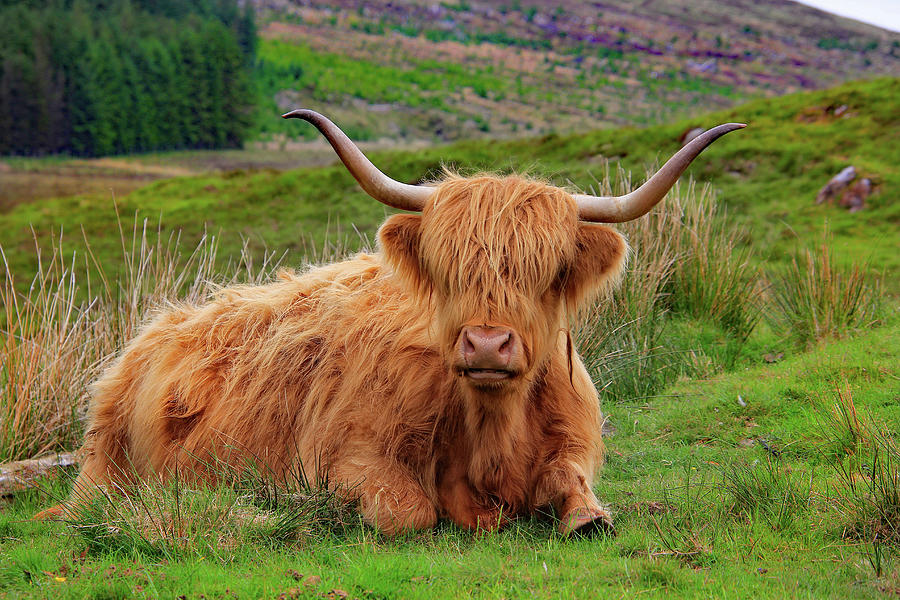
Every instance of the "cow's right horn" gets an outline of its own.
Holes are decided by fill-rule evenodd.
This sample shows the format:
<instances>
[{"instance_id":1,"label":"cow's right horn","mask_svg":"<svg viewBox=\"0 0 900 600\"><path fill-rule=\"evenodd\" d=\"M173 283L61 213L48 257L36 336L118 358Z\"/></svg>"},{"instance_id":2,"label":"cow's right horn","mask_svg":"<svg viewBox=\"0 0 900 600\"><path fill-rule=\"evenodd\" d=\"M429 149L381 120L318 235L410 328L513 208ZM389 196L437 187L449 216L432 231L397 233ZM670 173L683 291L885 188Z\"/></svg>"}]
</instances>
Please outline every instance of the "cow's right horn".
<instances>
[{"instance_id":1,"label":"cow's right horn","mask_svg":"<svg viewBox=\"0 0 900 600\"><path fill-rule=\"evenodd\" d=\"M709 145L723 135L747 125L739 123L726 123L713 128L701 134L687 144L667 161L655 174L636 190L628 194L617 197L602 197L579 194L573 196L578 206L579 218L584 221L613 223L624 222L636 219L647 213L662 199L693 160Z\"/></svg>"},{"instance_id":2,"label":"cow's right horn","mask_svg":"<svg viewBox=\"0 0 900 600\"><path fill-rule=\"evenodd\" d=\"M306 120L317 128L325 137L334 149L341 160L366 193L375 199L391 207L404 210L421 212L427 200L433 192L432 188L401 183L390 178L374 166L351 140L330 120L317 112L306 109L298 109L281 115L285 118L298 118Z\"/></svg>"}]
</instances>

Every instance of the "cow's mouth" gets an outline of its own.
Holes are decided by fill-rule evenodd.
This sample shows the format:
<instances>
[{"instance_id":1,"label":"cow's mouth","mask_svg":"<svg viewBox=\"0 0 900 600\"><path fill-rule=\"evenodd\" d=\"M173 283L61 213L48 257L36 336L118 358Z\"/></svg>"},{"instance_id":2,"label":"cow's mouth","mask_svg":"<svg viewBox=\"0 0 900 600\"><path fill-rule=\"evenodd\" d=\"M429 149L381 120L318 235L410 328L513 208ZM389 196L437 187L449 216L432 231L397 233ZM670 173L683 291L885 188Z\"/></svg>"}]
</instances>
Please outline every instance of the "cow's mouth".
<instances>
[{"instance_id":1,"label":"cow's mouth","mask_svg":"<svg viewBox=\"0 0 900 600\"><path fill-rule=\"evenodd\" d=\"M462 373L470 379L479 382L497 382L512 379L515 375L514 371L500 369L478 368L466 368Z\"/></svg>"}]
</instances>

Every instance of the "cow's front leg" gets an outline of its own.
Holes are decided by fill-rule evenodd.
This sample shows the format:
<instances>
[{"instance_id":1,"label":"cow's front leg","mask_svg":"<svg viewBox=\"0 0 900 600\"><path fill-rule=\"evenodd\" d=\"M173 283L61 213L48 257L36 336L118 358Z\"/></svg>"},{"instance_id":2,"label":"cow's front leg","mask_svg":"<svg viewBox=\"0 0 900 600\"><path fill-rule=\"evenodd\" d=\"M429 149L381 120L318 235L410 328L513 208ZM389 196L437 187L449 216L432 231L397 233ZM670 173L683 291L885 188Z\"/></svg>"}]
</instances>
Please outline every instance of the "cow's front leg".
<instances>
[{"instance_id":1,"label":"cow's front leg","mask_svg":"<svg viewBox=\"0 0 900 600\"><path fill-rule=\"evenodd\" d=\"M443 515L459 526L472 531L493 531L502 527L509 521L509 515L504 514L501 506L488 501L480 501L476 493L470 484L467 476L465 466L461 461L447 466L438 484L438 491L440 498L440 504Z\"/></svg>"},{"instance_id":2,"label":"cow's front leg","mask_svg":"<svg viewBox=\"0 0 900 600\"><path fill-rule=\"evenodd\" d=\"M571 534L592 535L599 533L615 535L615 530L609 512L601 506L592 490L585 475L579 466L572 463L553 465L543 473L538 482L536 493L539 503L552 505L560 520L559 527L560 532L565 535Z\"/></svg>"},{"instance_id":3,"label":"cow's front leg","mask_svg":"<svg viewBox=\"0 0 900 600\"><path fill-rule=\"evenodd\" d=\"M445 482L440 491L441 503L445 516L459 526L472 531L494 531L509 523L509 515L504 514L502 507L498 504L493 504L488 500L480 503L471 487L465 479L458 479Z\"/></svg>"},{"instance_id":4,"label":"cow's front leg","mask_svg":"<svg viewBox=\"0 0 900 600\"><path fill-rule=\"evenodd\" d=\"M359 482L351 487L351 493L358 498L360 512L365 519L385 535L392 536L405 531L435 527L437 520L437 514L433 503L426 495L420 484L402 467L384 459L373 461L371 457L363 469L337 468L331 474L338 480Z\"/></svg>"}]
</instances>

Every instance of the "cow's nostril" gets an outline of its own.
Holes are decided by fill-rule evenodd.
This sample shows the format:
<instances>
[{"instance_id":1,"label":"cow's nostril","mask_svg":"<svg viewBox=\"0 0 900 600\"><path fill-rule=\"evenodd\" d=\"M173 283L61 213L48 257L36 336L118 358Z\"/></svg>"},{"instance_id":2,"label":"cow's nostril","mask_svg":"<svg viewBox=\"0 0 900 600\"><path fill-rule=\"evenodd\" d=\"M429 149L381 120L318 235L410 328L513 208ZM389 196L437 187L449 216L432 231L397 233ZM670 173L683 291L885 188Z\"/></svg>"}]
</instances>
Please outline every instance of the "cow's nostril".
<instances>
[{"instance_id":1,"label":"cow's nostril","mask_svg":"<svg viewBox=\"0 0 900 600\"><path fill-rule=\"evenodd\" d=\"M468 355L473 354L476 350L475 346L471 339L468 331L465 331L462 336L463 340L463 350L464 354Z\"/></svg>"},{"instance_id":2,"label":"cow's nostril","mask_svg":"<svg viewBox=\"0 0 900 600\"><path fill-rule=\"evenodd\" d=\"M506 355L510 353L512 344L512 337L508 332L504 338L498 349L498 353L502 355Z\"/></svg>"}]
</instances>

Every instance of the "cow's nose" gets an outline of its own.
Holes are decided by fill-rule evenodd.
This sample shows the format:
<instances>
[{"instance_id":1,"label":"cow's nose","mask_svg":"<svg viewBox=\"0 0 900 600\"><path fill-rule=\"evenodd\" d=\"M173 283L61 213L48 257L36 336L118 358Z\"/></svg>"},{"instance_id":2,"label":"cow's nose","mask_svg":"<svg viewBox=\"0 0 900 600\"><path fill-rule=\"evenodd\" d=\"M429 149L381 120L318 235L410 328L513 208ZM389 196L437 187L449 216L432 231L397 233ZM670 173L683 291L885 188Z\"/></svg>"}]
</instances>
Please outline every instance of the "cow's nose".
<instances>
[{"instance_id":1,"label":"cow's nose","mask_svg":"<svg viewBox=\"0 0 900 600\"><path fill-rule=\"evenodd\" d=\"M517 346L516 334L510 329L504 327L468 326L461 331L458 342L458 349L467 368L472 369L507 370Z\"/></svg>"}]
</instances>

